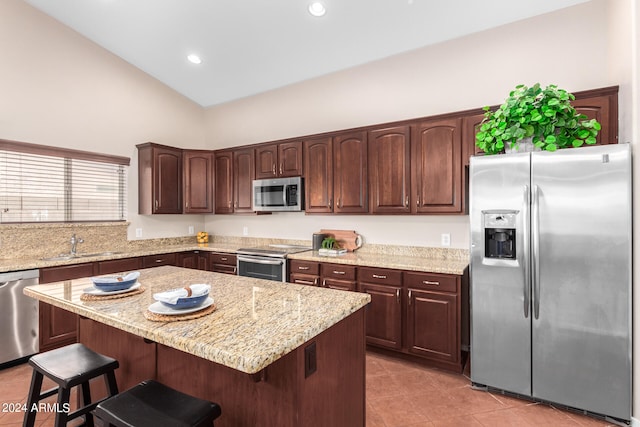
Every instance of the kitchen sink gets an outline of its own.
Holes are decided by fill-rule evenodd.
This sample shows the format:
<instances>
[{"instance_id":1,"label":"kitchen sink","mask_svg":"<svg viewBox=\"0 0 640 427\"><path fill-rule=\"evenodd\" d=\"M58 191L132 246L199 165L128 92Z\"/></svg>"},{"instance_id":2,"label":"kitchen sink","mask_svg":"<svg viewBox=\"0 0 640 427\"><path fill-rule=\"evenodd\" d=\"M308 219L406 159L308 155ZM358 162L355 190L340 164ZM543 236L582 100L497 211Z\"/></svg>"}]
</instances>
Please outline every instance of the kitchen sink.
<instances>
[{"instance_id":1,"label":"kitchen sink","mask_svg":"<svg viewBox=\"0 0 640 427\"><path fill-rule=\"evenodd\" d=\"M106 252L92 253L68 254L63 254L51 257L44 257L40 259L43 261L62 261L69 260L77 258L82 258L95 257L116 255L122 253L115 251L104 251Z\"/></svg>"}]
</instances>

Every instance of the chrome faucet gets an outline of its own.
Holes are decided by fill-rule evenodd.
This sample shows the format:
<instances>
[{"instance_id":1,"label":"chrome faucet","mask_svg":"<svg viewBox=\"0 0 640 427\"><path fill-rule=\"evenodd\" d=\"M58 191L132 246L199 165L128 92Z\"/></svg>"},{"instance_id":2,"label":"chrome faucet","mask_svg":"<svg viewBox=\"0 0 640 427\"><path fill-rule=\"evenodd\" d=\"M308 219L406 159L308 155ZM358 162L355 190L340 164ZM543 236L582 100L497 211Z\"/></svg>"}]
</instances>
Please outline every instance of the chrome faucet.
<instances>
[{"instance_id":1,"label":"chrome faucet","mask_svg":"<svg viewBox=\"0 0 640 427\"><path fill-rule=\"evenodd\" d=\"M71 246L71 254L75 256L77 251L77 245L78 243L82 243L85 241L81 238L76 237L76 234L74 233L71 238L70 240Z\"/></svg>"}]
</instances>

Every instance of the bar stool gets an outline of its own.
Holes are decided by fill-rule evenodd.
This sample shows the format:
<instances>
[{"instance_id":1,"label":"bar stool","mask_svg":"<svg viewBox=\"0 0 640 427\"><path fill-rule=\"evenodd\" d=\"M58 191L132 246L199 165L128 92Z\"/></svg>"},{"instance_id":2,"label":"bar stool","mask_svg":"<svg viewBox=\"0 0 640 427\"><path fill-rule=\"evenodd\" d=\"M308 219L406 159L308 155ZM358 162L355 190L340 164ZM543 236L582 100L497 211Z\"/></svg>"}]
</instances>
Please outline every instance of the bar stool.
<instances>
[{"instance_id":1,"label":"bar stool","mask_svg":"<svg viewBox=\"0 0 640 427\"><path fill-rule=\"evenodd\" d=\"M183 427L196 427L213 426L213 421L221 415L221 409L218 404L182 393L153 380L146 380L127 390L100 403L93 413L105 423L105 427L158 427L162 426Z\"/></svg>"},{"instance_id":2,"label":"bar stool","mask_svg":"<svg viewBox=\"0 0 640 427\"><path fill-rule=\"evenodd\" d=\"M57 393L58 395L56 407L55 427L62 427L69 421L78 417L85 415L85 426L93 427L93 418L91 412L103 399L91 404L89 380L103 375L105 380L109 397L118 393L114 370L118 368L119 364L117 360L97 353L81 344L77 343L36 355L30 358L28 363L34 368L27 403L27 411L24 418L23 427L33 427L37 412L38 402ZM82 402L85 406L73 412L68 412L71 388L80 385L82 390ZM58 386L42 393L41 389L44 376L54 381Z\"/></svg>"}]
</instances>

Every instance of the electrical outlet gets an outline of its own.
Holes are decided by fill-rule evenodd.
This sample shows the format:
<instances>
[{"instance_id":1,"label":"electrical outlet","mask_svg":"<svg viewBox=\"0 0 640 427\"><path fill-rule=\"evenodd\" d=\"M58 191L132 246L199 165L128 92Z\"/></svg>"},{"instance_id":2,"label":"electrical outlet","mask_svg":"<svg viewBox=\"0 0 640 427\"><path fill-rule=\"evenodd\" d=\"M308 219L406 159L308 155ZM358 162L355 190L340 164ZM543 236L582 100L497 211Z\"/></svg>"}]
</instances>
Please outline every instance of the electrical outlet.
<instances>
[{"instance_id":1,"label":"electrical outlet","mask_svg":"<svg viewBox=\"0 0 640 427\"><path fill-rule=\"evenodd\" d=\"M136 228L135 231L135 236L138 238L142 237L142 228Z\"/></svg>"},{"instance_id":2,"label":"electrical outlet","mask_svg":"<svg viewBox=\"0 0 640 427\"><path fill-rule=\"evenodd\" d=\"M446 246L446 247L450 246L450 234L448 233L445 233L441 234L441 246Z\"/></svg>"},{"instance_id":3,"label":"electrical outlet","mask_svg":"<svg viewBox=\"0 0 640 427\"><path fill-rule=\"evenodd\" d=\"M188 233L189 235L193 235L194 233L194 226L189 226L188 229Z\"/></svg>"},{"instance_id":4,"label":"electrical outlet","mask_svg":"<svg viewBox=\"0 0 640 427\"><path fill-rule=\"evenodd\" d=\"M248 236L249 232L248 228L249 227L245 226L243 228L243 236Z\"/></svg>"}]
</instances>

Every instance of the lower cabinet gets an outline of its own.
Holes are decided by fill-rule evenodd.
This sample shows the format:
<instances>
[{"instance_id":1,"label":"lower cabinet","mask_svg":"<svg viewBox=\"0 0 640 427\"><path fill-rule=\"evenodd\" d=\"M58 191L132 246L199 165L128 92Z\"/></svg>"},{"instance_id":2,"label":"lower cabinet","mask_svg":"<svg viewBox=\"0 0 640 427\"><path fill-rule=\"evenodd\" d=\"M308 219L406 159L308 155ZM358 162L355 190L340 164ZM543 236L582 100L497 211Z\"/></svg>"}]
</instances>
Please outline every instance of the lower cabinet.
<instances>
[{"instance_id":1,"label":"lower cabinet","mask_svg":"<svg viewBox=\"0 0 640 427\"><path fill-rule=\"evenodd\" d=\"M204 252L197 250L193 251L189 251L176 254L176 265L180 267L202 270L208 270L209 264L209 257L208 252Z\"/></svg>"},{"instance_id":2,"label":"lower cabinet","mask_svg":"<svg viewBox=\"0 0 640 427\"><path fill-rule=\"evenodd\" d=\"M211 252L209 255L209 270L220 273L235 275L237 274L237 267L236 263L237 259L236 254L226 253Z\"/></svg>"},{"instance_id":3,"label":"lower cabinet","mask_svg":"<svg viewBox=\"0 0 640 427\"><path fill-rule=\"evenodd\" d=\"M290 282L304 285L319 286L336 289L370 293L371 301L365 309L366 344L378 348L416 360L424 360L441 368L461 372L463 367L462 348L462 333L466 328L468 306L465 292L466 276L408 271L370 267L357 267L351 265L300 260L290 260Z\"/></svg>"},{"instance_id":4,"label":"lower cabinet","mask_svg":"<svg viewBox=\"0 0 640 427\"><path fill-rule=\"evenodd\" d=\"M39 304L39 342L40 352L44 352L73 343L77 341L78 323L78 315L63 309L41 302ZM86 263L66 266L44 268L40 269L40 274L39 283L43 284L60 281L71 280L77 278L91 276L94 274L94 263Z\"/></svg>"}]
</instances>

